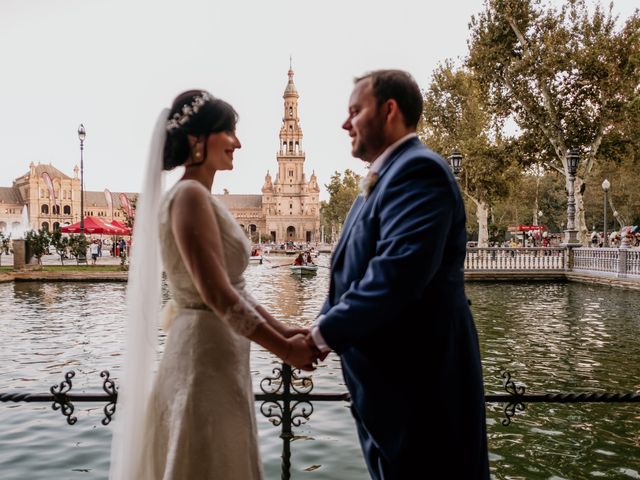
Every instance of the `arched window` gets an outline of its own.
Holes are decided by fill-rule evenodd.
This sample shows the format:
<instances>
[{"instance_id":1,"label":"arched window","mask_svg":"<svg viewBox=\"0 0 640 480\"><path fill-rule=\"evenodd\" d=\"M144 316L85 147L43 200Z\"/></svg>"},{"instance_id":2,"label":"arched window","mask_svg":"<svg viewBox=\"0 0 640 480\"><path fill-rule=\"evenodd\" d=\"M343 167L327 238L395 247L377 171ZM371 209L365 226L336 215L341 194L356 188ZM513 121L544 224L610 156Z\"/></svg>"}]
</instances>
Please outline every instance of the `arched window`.
<instances>
[{"instance_id":1,"label":"arched window","mask_svg":"<svg viewBox=\"0 0 640 480\"><path fill-rule=\"evenodd\" d=\"M47 222L43 222L41 226L44 231L49 232L49 223Z\"/></svg>"},{"instance_id":2,"label":"arched window","mask_svg":"<svg viewBox=\"0 0 640 480\"><path fill-rule=\"evenodd\" d=\"M43 204L41 207L41 213L44 214L48 214L49 212L49 208L48 204Z\"/></svg>"},{"instance_id":3,"label":"arched window","mask_svg":"<svg viewBox=\"0 0 640 480\"><path fill-rule=\"evenodd\" d=\"M52 213L56 215L59 215L60 213L60 206L58 205L54 205L52 208Z\"/></svg>"},{"instance_id":4,"label":"arched window","mask_svg":"<svg viewBox=\"0 0 640 480\"><path fill-rule=\"evenodd\" d=\"M71 213L71 207L68 205L66 205L63 207L63 211L64 215L70 215Z\"/></svg>"},{"instance_id":5,"label":"arched window","mask_svg":"<svg viewBox=\"0 0 640 480\"><path fill-rule=\"evenodd\" d=\"M5 232L6 230L7 225L6 222L2 221L1 223L0 221L0 232Z\"/></svg>"},{"instance_id":6,"label":"arched window","mask_svg":"<svg viewBox=\"0 0 640 480\"><path fill-rule=\"evenodd\" d=\"M54 232L59 230L60 226L59 222L54 222L53 225L53 230Z\"/></svg>"}]
</instances>

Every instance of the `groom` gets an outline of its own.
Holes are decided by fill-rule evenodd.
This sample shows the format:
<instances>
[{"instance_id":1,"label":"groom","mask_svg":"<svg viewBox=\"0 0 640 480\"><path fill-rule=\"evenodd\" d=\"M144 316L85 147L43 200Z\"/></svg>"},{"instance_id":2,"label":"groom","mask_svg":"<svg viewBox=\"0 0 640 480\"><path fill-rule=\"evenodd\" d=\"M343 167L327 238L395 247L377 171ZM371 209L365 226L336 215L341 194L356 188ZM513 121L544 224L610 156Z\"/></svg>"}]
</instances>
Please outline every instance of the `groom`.
<instances>
[{"instance_id":1,"label":"groom","mask_svg":"<svg viewBox=\"0 0 640 480\"><path fill-rule=\"evenodd\" d=\"M483 383L477 334L464 290L463 267L466 246L465 213L461 194L445 160L425 147L416 136L416 129L422 110L421 90L407 72L383 69L356 79L350 99L347 119L342 126L351 136L352 155L370 164L363 192L353 204L332 257L329 293L309 338L324 355L331 349L340 355L344 378L352 400L352 410L370 476L377 480L427 478L476 480L489 478Z\"/></svg>"}]
</instances>

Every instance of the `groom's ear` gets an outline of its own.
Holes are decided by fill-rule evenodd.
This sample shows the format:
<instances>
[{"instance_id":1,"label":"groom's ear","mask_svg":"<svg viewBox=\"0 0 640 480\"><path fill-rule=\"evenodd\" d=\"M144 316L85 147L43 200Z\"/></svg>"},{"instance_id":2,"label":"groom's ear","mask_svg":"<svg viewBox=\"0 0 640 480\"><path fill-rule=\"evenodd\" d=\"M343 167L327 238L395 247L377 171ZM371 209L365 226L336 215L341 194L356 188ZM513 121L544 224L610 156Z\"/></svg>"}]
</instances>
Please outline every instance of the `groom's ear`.
<instances>
[{"instance_id":1,"label":"groom's ear","mask_svg":"<svg viewBox=\"0 0 640 480\"><path fill-rule=\"evenodd\" d=\"M384 102L382 108L385 119L385 123L388 123L392 125L400 123L404 125L404 117L402 113L396 100L391 98Z\"/></svg>"}]
</instances>

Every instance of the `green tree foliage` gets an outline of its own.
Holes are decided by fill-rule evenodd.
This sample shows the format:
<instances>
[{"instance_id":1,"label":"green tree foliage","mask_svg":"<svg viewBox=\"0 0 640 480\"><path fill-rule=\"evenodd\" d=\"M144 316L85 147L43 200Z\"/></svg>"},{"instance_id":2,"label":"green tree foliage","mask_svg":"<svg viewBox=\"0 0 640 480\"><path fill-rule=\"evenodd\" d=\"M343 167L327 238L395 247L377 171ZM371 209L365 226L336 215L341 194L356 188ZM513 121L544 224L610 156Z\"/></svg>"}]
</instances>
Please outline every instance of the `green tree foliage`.
<instances>
[{"instance_id":1,"label":"green tree foliage","mask_svg":"<svg viewBox=\"0 0 640 480\"><path fill-rule=\"evenodd\" d=\"M136 196L132 198L128 198L131 208L132 215L130 217L126 208L119 208L125 218L125 225L133 229L134 224L135 220L135 214L137 207L137 202L139 198L136 194Z\"/></svg>"},{"instance_id":2,"label":"green tree foliage","mask_svg":"<svg viewBox=\"0 0 640 480\"><path fill-rule=\"evenodd\" d=\"M37 231L31 230L26 233L25 240L27 247L32 255L36 257L38 264L42 264L41 257L47 253L51 238L49 233L46 229L42 228Z\"/></svg>"},{"instance_id":3,"label":"green tree foliage","mask_svg":"<svg viewBox=\"0 0 640 480\"><path fill-rule=\"evenodd\" d=\"M455 69L449 61L438 67L434 73L431 85L425 93L423 116L420 132L420 137L429 147L443 155L448 155L457 148L463 156L462 170L460 176L460 185L467 198L475 205L474 216L478 223L477 231L471 224L469 230L478 232L479 246L487 246L488 236L488 217L491 205L509 193L509 187L518 171L512 167L512 153L508 142L500 135L500 125L487 107L482 91L473 73L465 68Z\"/></svg>"},{"instance_id":4,"label":"green tree foliage","mask_svg":"<svg viewBox=\"0 0 640 480\"><path fill-rule=\"evenodd\" d=\"M483 12L471 20L470 50L467 65L473 70L493 111L500 117L513 120L521 130L524 143L540 147L534 150L522 150L522 160L533 162L548 160L549 166L568 176L567 155L570 148L578 148L583 156L576 182L576 224L582 240L586 240L585 214L582 194L596 162L606 162L630 155L638 156L638 129L628 128L629 124L638 122L638 85L640 81L640 15L637 11L623 22L618 22L612 11L612 4L607 11L599 3L591 13L584 0L572 0L557 8L542 4L541 0L486 0ZM607 157L600 156L600 147L606 148ZM527 158L531 151L536 158Z\"/></svg>"},{"instance_id":5,"label":"green tree foliage","mask_svg":"<svg viewBox=\"0 0 640 480\"><path fill-rule=\"evenodd\" d=\"M89 243L84 235L80 234L76 235L69 235L68 245L70 253L75 257L78 263L80 258L86 259L86 254Z\"/></svg>"},{"instance_id":6,"label":"green tree foliage","mask_svg":"<svg viewBox=\"0 0 640 480\"><path fill-rule=\"evenodd\" d=\"M496 234L496 240L504 240L504 234L509 226L542 224L549 232L556 233L562 231L566 221L566 194L564 188L564 177L554 170L548 170L538 164L524 169L511 190L509 195L495 204L492 211L491 227ZM537 214L542 211L542 215Z\"/></svg>"},{"instance_id":7,"label":"green tree foliage","mask_svg":"<svg viewBox=\"0 0 640 480\"><path fill-rule=\"evenodd\" d=\"M606 177L610 182L611 186L607 196L607 231L620 230L623 226L632 225L640 225L640 190L638 186L638 172L640 172L640 158L627 157L622 161L618 162L614 165L607 163L600 163L594 167L591 183L593 187L586 190L584 198L587 226L590 230L595 226L598 231L604 230L604 192L601 186L602 182Z\"/></svg>"},{"instance_id":8,"label":"green tree foliage","mask_svg":"<svg viewBox=\"0 0 640 480\"><path fill-rule=\"evenodd\" d=\"M321 225L323 225L325 230L325 237L330 241L336 241L339 232L353 203L359 192L359 185L361 177L350 169L346 169L343 175L336 171L332 176L329 183L325 187L329 194L329 200L326 202L321 202Z\"/></svg>"},{"instance_id":9,"label":"green tree foliage","mask_svg":"<svg viewBox=\"0 0 640 480\"><path fill-rule=\"evenodd\" d=\"M51 245L53 245L56 250L56 253L60 256L61 264L64 265L64 259L66 256L69 245L69 238L65 236L64 238L59 230L56 230L51 236Z\"/></svg>"}]
</instances>

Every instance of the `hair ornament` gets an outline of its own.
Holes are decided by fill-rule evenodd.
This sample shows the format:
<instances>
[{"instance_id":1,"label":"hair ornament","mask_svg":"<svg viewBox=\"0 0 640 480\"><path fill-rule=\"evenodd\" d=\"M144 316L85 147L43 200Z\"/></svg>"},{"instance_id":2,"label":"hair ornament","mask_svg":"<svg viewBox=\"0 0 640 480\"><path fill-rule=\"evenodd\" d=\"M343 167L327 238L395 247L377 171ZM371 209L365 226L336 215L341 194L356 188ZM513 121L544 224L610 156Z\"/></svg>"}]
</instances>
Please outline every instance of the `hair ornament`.
<instances>
[{"instance_id":1,"label":"hair ornament","mask_svg":"<svg viewBox=\"0 0 640 480\"><path fill-rule=\"evenodd\" d=\"M196 114L200 109L204 105L209 101L213 100L213 97L207 92L203 92L199 95L195 96L191 103L183 105L181 112L176 112L167 122L167 132L172 132L177 129L186 124L192 116Z\"/></svg>"}]
</instances>

